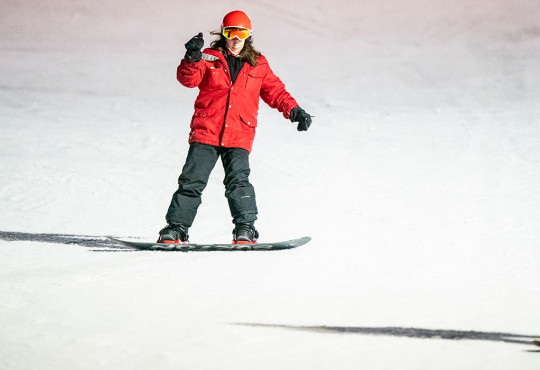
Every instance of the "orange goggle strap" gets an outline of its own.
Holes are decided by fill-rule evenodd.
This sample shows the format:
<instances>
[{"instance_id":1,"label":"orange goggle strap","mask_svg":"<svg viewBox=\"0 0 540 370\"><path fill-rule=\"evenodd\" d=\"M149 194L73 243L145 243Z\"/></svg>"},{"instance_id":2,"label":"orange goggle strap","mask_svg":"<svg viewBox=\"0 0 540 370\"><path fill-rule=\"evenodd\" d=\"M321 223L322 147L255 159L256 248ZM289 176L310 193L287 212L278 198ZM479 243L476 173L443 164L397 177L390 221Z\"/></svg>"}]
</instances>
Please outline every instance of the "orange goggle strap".
<instances>
[{"instance_id":1,"label":"orange goggle strap","mask_svg":"<svg viewBox=\"0 0 540 370\"><path fill-rule=\"evenodd\" d=\"M251 31L247 29L234 27L225 27L222 32L223 36L227 38L228 39L233 39L237 37L241 40L247 39L251 34Z\"/></svg>"}]
</instances>

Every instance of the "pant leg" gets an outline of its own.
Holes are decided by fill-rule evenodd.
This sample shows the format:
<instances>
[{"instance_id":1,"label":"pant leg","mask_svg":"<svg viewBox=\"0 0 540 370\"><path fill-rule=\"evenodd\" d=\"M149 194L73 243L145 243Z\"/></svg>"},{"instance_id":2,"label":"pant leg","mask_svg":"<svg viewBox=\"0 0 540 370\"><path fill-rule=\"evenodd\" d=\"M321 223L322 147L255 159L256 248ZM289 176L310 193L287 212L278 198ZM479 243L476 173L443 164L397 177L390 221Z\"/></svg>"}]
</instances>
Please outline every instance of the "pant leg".
<instances>
[{"instance_id":1,"label":"pant leg","mask_svg":"<svg viewBox=\"0 0 540 370\"><path fill-rule=\"evenodd\" d=\"M224 184L226 189L225 196L227 197L231 214L234 223L247 223L254 222L257 218L257 210L255 194L253 186L249 181L250 170L249 161L249 154L247 150L238 148L227 148L222 150L221 156L225 172Z\"/></svg>"},{"instance_id":2,"label":"pant leg","mask_svg":"<svg viewBox=\"0 0 540 370\"><path fill-rule=\"evenodd\" d=\"M207 185L210 174L214 167L219 156L219 148L209 145L197 143L193 143L190 147L184 167L178 181L179 185L178 189L173 195L166 217L167 223L179 223L187 227L191 227L197 213L198 208L202 202L201 197L203 191Z\"/></svg>"}]
</instances>

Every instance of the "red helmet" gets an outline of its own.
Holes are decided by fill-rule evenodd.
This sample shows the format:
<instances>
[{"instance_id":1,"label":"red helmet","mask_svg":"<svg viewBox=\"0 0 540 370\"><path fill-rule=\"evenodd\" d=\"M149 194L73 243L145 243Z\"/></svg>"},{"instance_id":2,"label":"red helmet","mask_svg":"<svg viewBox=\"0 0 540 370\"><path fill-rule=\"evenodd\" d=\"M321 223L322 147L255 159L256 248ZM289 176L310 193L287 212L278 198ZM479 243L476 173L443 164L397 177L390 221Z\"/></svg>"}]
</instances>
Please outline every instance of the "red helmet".
<instances>
[{"instance_id":1,"label":"red helmet","mask_svg":"<svg viewBox=\"0 0 540 370\"><path fill-rule=\"evenodd\" d=\"M251 31L252 29L252 25L251 20L247 14L240 10L236 10L229 13L223 18L222 28L227 27L234 27L243 28L247 29Z\"/></svg>"}]
</instances>

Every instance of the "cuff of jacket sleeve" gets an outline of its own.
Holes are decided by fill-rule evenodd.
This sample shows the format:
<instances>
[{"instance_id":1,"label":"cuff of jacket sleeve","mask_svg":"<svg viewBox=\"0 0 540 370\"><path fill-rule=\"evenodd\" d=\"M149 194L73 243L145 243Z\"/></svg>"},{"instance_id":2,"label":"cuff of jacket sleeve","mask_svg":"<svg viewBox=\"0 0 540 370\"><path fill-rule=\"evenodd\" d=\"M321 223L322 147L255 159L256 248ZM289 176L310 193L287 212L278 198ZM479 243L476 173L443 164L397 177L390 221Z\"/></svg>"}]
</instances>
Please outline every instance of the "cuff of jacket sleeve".
<instances>
[{"instance_id":1,"label":"cuff of jacket sleeve","mask_svg":"<svg viewBox=\"0 0 540 370\"><path fill-rule=\"evenodd\" d=\"M283 114L286 119L290 119L290 114L292 110L300 106L298 105L292 107L287 111L283 113Z\"/></svg>"},{"instance_id":2,"label":"cuff of jacket sleeve","mask_svg":"<svg viewBox=\"0 0 540 370\"><path fill-rule=\"evenodd\" d=\"M193 55L188 52L186 52L184 58L185 61L189 63L197 63L201 61L202 59L202 53L199 52L198 55L196 52L195 55Z\"/></svg>"}]
</instances>

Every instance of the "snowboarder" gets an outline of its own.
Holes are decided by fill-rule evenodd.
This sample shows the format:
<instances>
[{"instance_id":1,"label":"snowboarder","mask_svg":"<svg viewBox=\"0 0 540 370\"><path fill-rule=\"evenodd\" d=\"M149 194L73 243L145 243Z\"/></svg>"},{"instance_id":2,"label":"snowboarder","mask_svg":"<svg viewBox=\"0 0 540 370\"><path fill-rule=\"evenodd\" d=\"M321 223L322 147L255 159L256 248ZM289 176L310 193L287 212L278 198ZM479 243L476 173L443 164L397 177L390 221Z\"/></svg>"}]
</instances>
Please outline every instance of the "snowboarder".
<instances>
[{"instance_id":1,"label":"snowboarder","mask_svg":"<svg viewBox=\"0 0 540 370\"><path fill-rule=\"evenodd\" d=\"M173 243L188 243L188 228L191 227L201 201L201 196L214 166L220 156L225 172L224 184L230 210L235 226L233 232L233 244L254 244L259 236L254 224L258 214L254 189L249 180L250 169L249 158L257 125L259 97L271 107L280 111L286 118L298 123L297 131L306 131L312 122L311 116L304 111L286 90L284 85L271 69L266 58L253 47L251 20L246 13L236 10L225 15L220 31L211 33L219 37L209 47L201 52L204 42L202 32L185 43L186 53L177 70L177 80L188 88L198 87L200 91L195 103L195 111L192 118L189 137L190 148L180 177L178 190L174 193L166 215L167 226L160 231L158 242Z\"/></svg>"}]
</instances>

